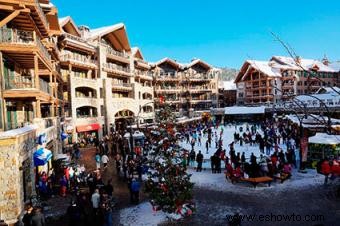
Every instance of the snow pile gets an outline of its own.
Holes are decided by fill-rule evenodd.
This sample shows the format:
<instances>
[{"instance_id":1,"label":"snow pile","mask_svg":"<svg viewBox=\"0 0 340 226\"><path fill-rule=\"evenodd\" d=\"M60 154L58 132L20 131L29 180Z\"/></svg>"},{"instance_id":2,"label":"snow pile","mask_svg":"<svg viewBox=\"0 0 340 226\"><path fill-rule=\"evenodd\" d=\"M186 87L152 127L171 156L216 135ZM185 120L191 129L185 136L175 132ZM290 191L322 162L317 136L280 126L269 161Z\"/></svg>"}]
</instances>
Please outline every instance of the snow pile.
<instances>
[{"instance_id":1,"label":"snow pile","mask_svg":"<svg viewBox=\"0 0 340 226\"><path fill-rule=\"evenodd\" d=\"M149 202L145 202L136 206L128 208L126 208L120 211L120 223L125 226L137 225L140 226L156 226L160 223L167 221L167 216L164 212L160 211L155 212L154 210L153 212L152 206Z\"/></svg>"},{"instance_id":2,"label":"snow pile","mask_svg":"<svg viewBox=\"0 0 340 226\"><path fill-rule=\"evenodd\" d=\"M165 213L162 211L154 211L152 205L148 202L143 202L136 206L126 208L120 211L120 224L124 226L138 225L139 226L156 226L162 223L169 221L175 221L183 218L180 214L171 213L173 214Z\"/></svg>"}]
</instances>

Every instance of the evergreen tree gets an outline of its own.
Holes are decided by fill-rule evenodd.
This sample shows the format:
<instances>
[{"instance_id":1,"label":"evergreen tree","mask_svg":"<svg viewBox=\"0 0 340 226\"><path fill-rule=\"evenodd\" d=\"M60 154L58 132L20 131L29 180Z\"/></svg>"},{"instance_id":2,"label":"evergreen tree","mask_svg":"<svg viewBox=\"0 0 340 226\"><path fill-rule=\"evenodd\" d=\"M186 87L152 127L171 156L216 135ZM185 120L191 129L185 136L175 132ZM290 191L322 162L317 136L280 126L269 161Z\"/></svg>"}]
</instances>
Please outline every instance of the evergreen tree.
<instances>
[{"instance_id":1,"label":"evergreen tree","mask_svg":"<svg viewBox=\"0 0 340 226\"><path fill-rule=\"evenodd\" d=\"M186 171L186 165L184 159L186 159L187 151L181 148L178 144L178 138L175 133L175 117L168 104L163 104L163 106L156 115L156 120L159 124L158 135L159 133L158 141L151 152L149 154L150 169L148 175L148 179L146 183L146 191L150 196L151 203L157 210L161 210L168 213L177 213L183 216L187 216L191 214L193 210L192 196L193 183L190 182L190 175Z\"/></svg>"}]
</instances>

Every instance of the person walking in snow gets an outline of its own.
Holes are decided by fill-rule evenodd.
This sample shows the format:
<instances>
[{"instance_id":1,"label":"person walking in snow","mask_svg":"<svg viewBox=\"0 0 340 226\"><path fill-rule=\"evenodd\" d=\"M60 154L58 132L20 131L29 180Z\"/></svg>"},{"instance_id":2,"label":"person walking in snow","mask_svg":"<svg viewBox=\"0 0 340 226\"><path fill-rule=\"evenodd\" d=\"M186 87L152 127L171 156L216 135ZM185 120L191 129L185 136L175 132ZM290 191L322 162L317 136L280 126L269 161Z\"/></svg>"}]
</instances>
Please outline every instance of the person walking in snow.
<instances>
[{"instance_id":1,"label":"person walking in snow","mask_svg":"<svg viewBox=\"0 0 340 226\"><path fill-rule=\"evenodd\" d=\"M196 157L197 165L198 163L196 171L199 172L200 172L202 171L202 167L203 159L204 158L201 152L200 150Z\"/></svg>"},{"instance_id":2,"label":"person walking in snow","mask_svg":"<svg viewBox=\"0 0 340 226\"><path fill-rule=\"evenodd\" d=\"M206 154L210 153L209 152L209 140L207 140L206 143Z\"/></svg>"}]
</instances>

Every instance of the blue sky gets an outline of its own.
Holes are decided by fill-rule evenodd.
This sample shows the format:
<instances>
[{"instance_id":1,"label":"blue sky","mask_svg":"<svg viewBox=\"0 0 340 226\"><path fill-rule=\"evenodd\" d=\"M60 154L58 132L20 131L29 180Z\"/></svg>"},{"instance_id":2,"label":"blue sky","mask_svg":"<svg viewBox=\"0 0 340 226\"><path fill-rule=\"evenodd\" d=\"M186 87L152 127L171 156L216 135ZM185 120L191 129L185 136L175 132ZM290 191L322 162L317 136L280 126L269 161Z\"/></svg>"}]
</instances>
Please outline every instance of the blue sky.
<instances>
[{"instance_id":1,"label":"blue sky","mask_svg":"<svg viewBox=\"0 0 340 226\"><path fill-rule=\"evenodd\" d=\"M224 66L239 68L246 59L268 60L272 55L287 55L285 49L271 36L270 31L274 32L293 47L296 53L302 57L320 59L326 54L330 60L340 60L340 1L334 0L287 0L283 1L255 0L232 1L228 0L171 0L167 1L155 0L123 0L119 1L113 0L51 0L59 8L59 17L71 15L78 26L84 24L94 28L122 22L126 25L131 46L139 46L146 60L153 62L167 56L182 62L187 62L194 58L200 58L215 66Z\"/></svg>"}]
</instances>

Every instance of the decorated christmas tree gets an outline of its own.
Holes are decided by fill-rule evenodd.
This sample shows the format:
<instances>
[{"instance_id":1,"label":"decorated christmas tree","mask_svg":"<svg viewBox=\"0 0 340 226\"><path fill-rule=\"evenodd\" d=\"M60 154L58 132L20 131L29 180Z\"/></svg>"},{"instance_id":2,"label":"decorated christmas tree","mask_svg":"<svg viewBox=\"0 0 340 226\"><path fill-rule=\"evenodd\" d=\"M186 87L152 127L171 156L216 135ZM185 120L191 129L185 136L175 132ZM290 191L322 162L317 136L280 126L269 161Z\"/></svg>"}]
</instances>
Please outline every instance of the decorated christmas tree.
<instances>
[{"instance_id":1,"label":"decorated christmas tree","mask_svg":"<svg viewBox=\"0 0 340 226\"><path fill-rule=\"evenodd\" d=\"M149 154L150 169L148 173L148 179L146 183L146 192L149 193L150 201L154 208L154 210L159 210L182 217L188 216L192 214L194 207L192 200L193 196L192 195L193 183L190 182L190 175L186 171L186 165L184 159L186 158L187 152L178 145L178 139L175 129L175 117L169 105L163 103L161 110L156 113L156 120L159 124L156 140L153 149Z\"/></svg>"}]
</instances>

